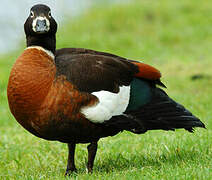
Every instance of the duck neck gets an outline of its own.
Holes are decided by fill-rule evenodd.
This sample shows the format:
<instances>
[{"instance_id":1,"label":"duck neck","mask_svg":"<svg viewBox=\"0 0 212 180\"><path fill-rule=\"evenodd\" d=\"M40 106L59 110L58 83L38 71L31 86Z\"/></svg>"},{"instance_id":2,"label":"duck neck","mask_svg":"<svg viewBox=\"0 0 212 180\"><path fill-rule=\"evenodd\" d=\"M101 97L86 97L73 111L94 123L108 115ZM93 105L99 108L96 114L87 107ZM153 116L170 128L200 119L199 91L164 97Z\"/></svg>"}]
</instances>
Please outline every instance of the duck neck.
<instances>
[{"instance_id":1,"label":"duck neck","mask_svg":"<svg viewBox=\"0 0 212 180\"><path fill-rule=\"evenodd\" d=\"M55 56L56 46L56 37L57 36L53 35L39 34L41 35L36 35L32 36L28 35L26 38L26 41L27 47L34 46L40 46L47 50L51 51Z\"/></svg>"}]
</instances>

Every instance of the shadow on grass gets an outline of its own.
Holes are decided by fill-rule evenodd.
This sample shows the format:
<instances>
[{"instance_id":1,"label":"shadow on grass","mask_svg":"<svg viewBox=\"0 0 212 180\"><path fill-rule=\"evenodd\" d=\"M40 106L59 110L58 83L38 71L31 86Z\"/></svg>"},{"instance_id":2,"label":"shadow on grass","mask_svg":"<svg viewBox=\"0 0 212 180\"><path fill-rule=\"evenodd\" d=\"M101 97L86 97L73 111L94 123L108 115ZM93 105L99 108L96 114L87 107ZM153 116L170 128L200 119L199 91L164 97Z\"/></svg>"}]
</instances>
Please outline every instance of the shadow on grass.
<instances>
[{"instance_id":1,"label":"shadow on grass","mask_svg":"<svg viewBox=\"0 0 212 180\"><path fill-rule=\"evenodd\" d=\"M128 157L126 157L120 153L114 154L111 153L107 155L107 157L103 159L99 160L98 160L94 163L94 167L93 174L111 173L114 172L123 172L132 169L142 170L144 168L155 169L159 169L163 166L173 166L171 167L179 166L183 162L187 162L198 161L200 157L201 156L199 152L192 150L186 150L178 152L176 149L176 152L168 153L165 152L158 155L158 154L151 155L151 154L147 155L143 155L139 153L135 154L131 154L130 153ZM78 169L78 173L74 173L69 176L72 177L76 177L80 175L87 173L84 167L79 167Z\"/></svg>"},{"instance_id":2,"label":"shadow on grass","mask_svg":"<svg viewBox=\"0 0 212 180\"><path fill-rule=\"evenodd\" d=\"M184 161L194 161L199 158L200 154L196 152L192 151L183 151L183 152L163 153L159 155L155 155L151 156L152 155L147 156L147 155L136 154L132 154L129 158L129 159L125 157L121 154L120 153L115 156L111 154L109 157L100 163L96 163L96 166L95 171L101 172L106 171L106 172L117 171L124 171L129 169L130 168L134 168L139 169L147 167L150 167L160 169L164 164L166 167L167 163L168 165L177 166L183 162Z\"/></svg>"}]
</instances>

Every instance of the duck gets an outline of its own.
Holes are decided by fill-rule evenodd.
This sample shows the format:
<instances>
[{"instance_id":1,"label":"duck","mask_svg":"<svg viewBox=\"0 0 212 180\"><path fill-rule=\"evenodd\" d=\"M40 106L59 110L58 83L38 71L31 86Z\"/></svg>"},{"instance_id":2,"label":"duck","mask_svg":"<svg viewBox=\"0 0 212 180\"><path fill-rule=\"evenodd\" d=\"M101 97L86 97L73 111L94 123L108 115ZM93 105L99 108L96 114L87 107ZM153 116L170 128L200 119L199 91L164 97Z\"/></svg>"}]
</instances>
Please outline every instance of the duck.
<instances>
[{"instance_id":1,"label":"duck","mask_svg":"<svg viewBox=\"0 0 212 180\"><path fill-rule=\"evenodd\" d=\"M137 134L143 134L150 130L173 130L182 128L192 133L195 127L206 127L201 121L182 105L176 102L162 89L166 87L161 80L161 74L159 70L152 66L139 61L127 59L113 54L82 48L68 48L56 49L56 41L57 23L51 14L51 10L46 4L37 4L32 7L24 25L24 29L26 37L26 48L16 60L11 70L8 83L7 92L8 102L11 113L21 126L34 135L40 138L51 141L59 141L68 145L68 160L65 174L68 175L77 170L75 164L75 150L76 144L88 143L88 157L87 168L88 172L92 173L99 139L110 136L114 136L120 132L127 131Z\"/></svg>"}]
</instances>

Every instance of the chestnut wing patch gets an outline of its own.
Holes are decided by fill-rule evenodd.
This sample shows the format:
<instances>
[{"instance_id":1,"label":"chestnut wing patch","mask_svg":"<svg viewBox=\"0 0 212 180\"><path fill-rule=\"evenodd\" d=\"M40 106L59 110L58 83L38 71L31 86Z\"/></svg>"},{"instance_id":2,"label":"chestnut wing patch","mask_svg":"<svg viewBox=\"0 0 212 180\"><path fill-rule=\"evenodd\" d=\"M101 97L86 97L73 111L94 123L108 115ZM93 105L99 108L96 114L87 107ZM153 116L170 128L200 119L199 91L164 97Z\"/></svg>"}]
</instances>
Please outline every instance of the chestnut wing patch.
<instances>
[{"instance_id":1,"label":"chestnut wing patch","mask_svg":"<svg viewBox=\"0 0 212 180\"><path fill-rule=\"evenodd\" d=\"M161 75L160 71L157 69L147 64L139 62L133 61L132 63L136 65L138 67L139 71L139 72L135 74L135 77L147 79L152 80L156 80L160 79Z\"/></svg>"}]
</instances>

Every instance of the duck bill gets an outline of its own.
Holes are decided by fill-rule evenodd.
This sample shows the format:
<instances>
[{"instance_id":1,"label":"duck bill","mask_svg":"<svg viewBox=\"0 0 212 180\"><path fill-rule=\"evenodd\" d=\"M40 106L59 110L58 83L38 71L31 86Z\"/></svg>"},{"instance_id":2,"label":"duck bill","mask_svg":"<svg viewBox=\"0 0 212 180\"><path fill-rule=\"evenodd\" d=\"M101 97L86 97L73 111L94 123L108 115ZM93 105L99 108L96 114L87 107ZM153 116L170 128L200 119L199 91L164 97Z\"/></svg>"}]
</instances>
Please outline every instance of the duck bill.
<instances>
[{"instance_id":1,"label":"duck bill","mask_svg":"<svg viewBox=\"0 0 212 180\"><path fill-rule=\"evenodd\" d=\"M50 26L49 20L47 18L43 17L36 17L38 18L34 19L32 24L33 28L32 28L34 32L41 34L43 33L47 33L49 31L50 27L49 24Z\"/></svg>"}]
</instances>

